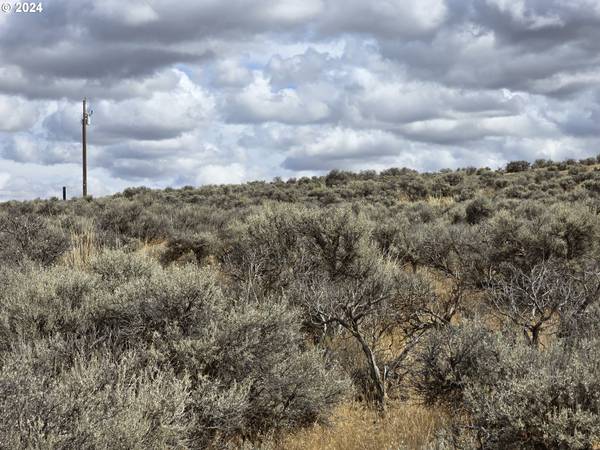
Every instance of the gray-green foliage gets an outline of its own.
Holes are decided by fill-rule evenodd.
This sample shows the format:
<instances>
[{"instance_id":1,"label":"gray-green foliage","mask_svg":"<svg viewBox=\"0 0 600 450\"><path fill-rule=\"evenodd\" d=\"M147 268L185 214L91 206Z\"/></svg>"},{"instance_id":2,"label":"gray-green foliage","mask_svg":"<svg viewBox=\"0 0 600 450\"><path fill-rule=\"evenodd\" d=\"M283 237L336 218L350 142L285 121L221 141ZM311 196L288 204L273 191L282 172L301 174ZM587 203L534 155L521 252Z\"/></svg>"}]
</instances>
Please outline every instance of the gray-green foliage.
<instances>
[{"instance_id":1,"label":"gray-green foliage","mask_svg":"<svg viewBox=\"0 0 600 450\"><path fill-rule=\"evenodd\" d=\"M194 421L188 411L190 383L188 377L175 377L168 372L139 367L140 356L130 352L117 359L105 351L89 354L75 353L71 365L55 366L59 356L55 354L57 342L18 345L9 355L2 355L0 374L0 441L3 448L117 448L122 449L141 448L183 448L187 445L190 426Z\"/></svg>"},{"instance_id":2,"label":"gray-green foliage","mask_svg":"<svg viewBox=\"0 0 600 450\"><path fill-rule=\"evenodd\" d=\"M20 214L13 211L4 214L0 213L0 263L10 265L31 261L46 266L53 264L69 247L69 240L64 231L56 224L40 215L28 214Z\"/></svg>"},{"instance_id":3,"label":"gray-green foliage","mask_svg":"<svg viewBox=\"0 0 600 450\"><path fill-rule=\"evenodd\" d=\"M93 448L205 448L221 441L244 438L254 438L277 429L303 426L326 418L328 410L343 397L349 386L333 366L326 367L319 351L306 346L296 310L283 302L251 302L246 298L231 298L223 292L214 271L187 266L164 269L157 263L141 256L112 251L95 258L86 272L57 267L45 270L32 268L28 273L12 273L5 289L0 293L0 441L12 447Z\"/></svg>"},{"instance_id":4,"label":"gray-green foliage","mask_svg":"<svg viewBox=\"0 0 600 450\"><path fill-rule=\"evenodd\" d=\"M303 310L302 322L315 340L322 344L336 334L346 334L353 338L360 349L366 370L366 384L359 379L357 384L369 390L374 389L375 395L364 392L383 408L386 395L387 373L379 353L380 344L386 334L396 333L397 337L408 342L432 325L425 307L434 297L428 284L417 275L404 273L394 261L380 254L372 238L374 224L361 212L348 208L338 208L319 211L285 207L268 209L265 213L251 217L236 231L241 235L224 260L224 267L229 274L259 298L282 294ZM396 368L403 358L392 358L391 367Z\"/></svg>"},{"instance_id":5,"label":"gray-green foliage","mask_svg":"<svg viewBox=\"0 0 600 450\"><path fill-rule=\"evenodd\" d=\"M0 293L0 350L5 350L16 340L33 341L64 333L84 334L91 325L91 315L96 304L96 297L99 280L92 274L55 268L44 270L30 268L24 272L12 271L7 277L8 281Z\"/></svg>"},{"instance_id":6,"label":"gray-green foliage","mask_svg":"<svg viewBox=\"0 0 600 450\"><path fill-rule=\"evenodd\" d=\"M453 411L452 435L455 445L484 449L591 449L600 437L600 383L597 375L600 368L600 353L597 339L585 339L576 343L558 340L542 352L519 339L499 332L492 332L475 323L467 323L457 327L449 327L431 335L416 361L415 388L430 403L441 403Z\"/></svg>"},{"instance_id":7,"label":"gray-green foliage","mask_svg":"<svg viewBox=\"0 0 600 450\"><path fill-rule=\"evenodd\" d=\"M124 253L123 251L105 250L101 254L94 256L90 264L91 272L99 276L105 288L107 288L112 291L126 282L136 280L149 279L157 268L155 263L151 259L144 255L135 253Z\"/></svg>"},{"instance_id":8,"label":"gray-green foliage","mask_svg":"<svg viewBox=\"0 0 600 450\"><path fill-rule=\"evenodd\" d=\"M365 394L377 384L384 399L412 365L415 390L424 401L452 409L454 422L446 437L453 448L588 448L598 437L597 335L600 330L598 251L600 171L589 161L514 163L499 171L471 168L422 174L406 169L356 173L333 171L328 176L176 190L129 189L111 198L0 203L0 447L108 448L205 448L221 441L235 446L241 438L253 441L259 434L306 425L324 418L349 386L335 366L340 363ZM68 234L83 232L82 223L95 223L93 242L103 247L139 248L145 243L166 243L161 263L136 253L104 250L79 271L57 266L69 245ZM195 258L195 268L182 265Z\"/></svg>"},{"instance_id":9,"label":"gray-green foliage","mask_svg":"<svg viewBox=\"0 0 600 450\"><path fill-rule=\"evenodd\" d=\"M553 258L569 261L573 261L594 252L596 248L596 238L598 231L598 218L591 210L584 205L569 205L561 203L556 203L548 208L536 203L525 203L515 211L502 211L495 215L485 226L482 231L488 249L488 257L497 264L504 262L520 267L526 270L531 268L540 262Z\"/></svg>"},{"instance_id":10,"label":"gray-green foliage","mask_svg":"<svg viewBox=\"0 0 600 450\"><path fill-rule=\"evenodd\" d=\"M481 222L490 217L493 213L493 206L490 200L484 197L480 197L475 199L468 203L465 210L466 216L466 221L470 224L476 224Z\"/></svg>"},{"instance_id":11,"label":"gray-green foliage","mask_svg":"<svg viewBox=\"0 0 600 450\"><path fill-rule=\"evenodd\" d=\"M576 348L566 348L558 342L543 352L517 345L508 347L509 351L502 351L499 363L503 373L495 383L491 384L490 380L480 379L467 383L464 395L464 402L479 437L484 443L483 448L492 449L500 448L591 449L600 438L600 383L598 376L600 369L599 341L582 342Z\"/></svg>"}]
</instances>

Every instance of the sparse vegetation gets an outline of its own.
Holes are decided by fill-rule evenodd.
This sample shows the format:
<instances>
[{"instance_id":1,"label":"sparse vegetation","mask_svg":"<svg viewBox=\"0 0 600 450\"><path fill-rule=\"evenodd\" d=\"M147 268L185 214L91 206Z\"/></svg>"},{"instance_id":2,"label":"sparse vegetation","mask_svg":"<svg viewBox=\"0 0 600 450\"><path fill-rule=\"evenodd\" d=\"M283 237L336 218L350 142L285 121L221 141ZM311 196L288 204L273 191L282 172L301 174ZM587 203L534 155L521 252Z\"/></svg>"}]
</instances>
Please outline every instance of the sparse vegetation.
<instances>
[{"instance_id":1,"label":"sparse vegetation","mask_svg":"<svg viewBox=\"0 0 600 450\"><path fill-rule=\"evenodd\" d=\"M161 191L135 187L108 198L0 203L0 448L355 448L592 449L600 443L600 279L599 252L600 174L594 158L577 162L515 161L498 171L470 168L421 174L405 169L357 173L334 171L324 177Z\"/></svg>"}]
</instances>

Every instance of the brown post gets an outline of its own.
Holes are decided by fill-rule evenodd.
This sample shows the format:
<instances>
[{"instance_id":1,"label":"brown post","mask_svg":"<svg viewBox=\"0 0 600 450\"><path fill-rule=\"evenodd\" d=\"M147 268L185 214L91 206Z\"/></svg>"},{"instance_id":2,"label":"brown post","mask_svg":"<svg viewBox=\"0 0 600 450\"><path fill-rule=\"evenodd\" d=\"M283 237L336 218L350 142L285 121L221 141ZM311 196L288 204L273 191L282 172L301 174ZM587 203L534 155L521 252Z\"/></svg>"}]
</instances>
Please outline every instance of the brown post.
<instances>
[{"instance_id":1,"label":"brown post","mask_svg":"<svg viewBox=\"0 0 600 450\"><path fill-rule=\"evenodd\" d=\"M86 98L84 98L83 101L82 127L82 142L83 164L83 197L87 197L87 140L86 131L88 115L86 107Z\"/></svg>"}]
</instances>

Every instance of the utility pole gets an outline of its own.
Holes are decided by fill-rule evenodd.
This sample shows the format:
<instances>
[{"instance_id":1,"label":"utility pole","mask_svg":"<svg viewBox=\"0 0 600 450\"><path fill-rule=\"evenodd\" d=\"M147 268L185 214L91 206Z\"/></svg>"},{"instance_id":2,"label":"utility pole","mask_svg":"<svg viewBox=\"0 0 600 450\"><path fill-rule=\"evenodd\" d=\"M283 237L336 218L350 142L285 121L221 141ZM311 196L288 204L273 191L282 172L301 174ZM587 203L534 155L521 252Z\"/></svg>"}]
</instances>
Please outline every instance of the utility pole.
<instances>
[{"instance_id":1,"label":"utility pole","mask_svg":"<svg viewBox=\"0 0 600 450\"><path fill-rule=\"evenodd\" d=\"M83 177L83 186L82 184L83 197L87 197L87 127L90 122L90 117L93 113L93 111L87 112L87 100L85 97L83 100L82 125L82 155Z\"/></svg>"}]
</instances>

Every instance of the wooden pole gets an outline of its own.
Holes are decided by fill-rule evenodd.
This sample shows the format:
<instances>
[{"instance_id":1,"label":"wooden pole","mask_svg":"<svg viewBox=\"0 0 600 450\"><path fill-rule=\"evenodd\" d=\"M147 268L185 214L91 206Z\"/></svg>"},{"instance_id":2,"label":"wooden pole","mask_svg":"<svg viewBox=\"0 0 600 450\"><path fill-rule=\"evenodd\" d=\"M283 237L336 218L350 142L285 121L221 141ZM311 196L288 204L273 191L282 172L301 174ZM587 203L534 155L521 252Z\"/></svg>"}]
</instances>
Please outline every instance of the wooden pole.
<instances>
[{"instance_id":1,"label":"wooden pole","mask_svg":"<svg viewBox=\"0 0 600 450\"><path fill-rule=\"evenodd\" d=\"M83 176L83 197L87 197L87 134L86 136L87 119L86 98L84 98L83 101L82 127L82 142Z\"/></svg>"},{"instance_id":2,"label":"wooden pole","mask_svg":"<svg viewBox=\"0 0 600 450\"><path fill-rule=\"evenodd\" d=\"M67 190L66 186L63 186L62 189L63 201L66 201L67 199Z\"/></svg>"}]
</instances>

